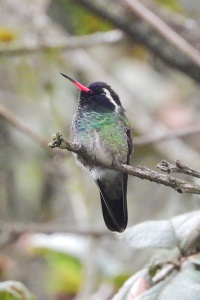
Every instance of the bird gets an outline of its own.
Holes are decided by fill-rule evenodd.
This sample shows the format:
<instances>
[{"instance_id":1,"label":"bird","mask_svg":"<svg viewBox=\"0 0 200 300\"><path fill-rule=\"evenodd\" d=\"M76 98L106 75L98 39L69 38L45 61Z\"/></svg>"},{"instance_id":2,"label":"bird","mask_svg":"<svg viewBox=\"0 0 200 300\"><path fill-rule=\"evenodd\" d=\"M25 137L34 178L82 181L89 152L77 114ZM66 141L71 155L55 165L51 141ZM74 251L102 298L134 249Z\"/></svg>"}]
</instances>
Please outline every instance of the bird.
<instances>
[{"instance_id":1,"label":"bird","mask_svg":"<svg viewBox=\"0 0 200 300\"><path fill-rule=\"evenodd\" d=\"M133 149L132 137L129 122L125 114L125 110L122 105L119 97L107 83L98 81L85 86L65 74L61 73L61 75L68 79L80 90L80 94L78 100L77 110L73 118L72 123L70 137L73 143L83 146L91 160L86 159L79 154L75 154L78 162L90 172L99 190L103 217L106 225L109 230L115 232L122 232L126 229L128 220L127 203L127 187L128 175L111 169L112 166L119 166L122 164L129 164L129 160Z\"/></svg>"}]
</instances>

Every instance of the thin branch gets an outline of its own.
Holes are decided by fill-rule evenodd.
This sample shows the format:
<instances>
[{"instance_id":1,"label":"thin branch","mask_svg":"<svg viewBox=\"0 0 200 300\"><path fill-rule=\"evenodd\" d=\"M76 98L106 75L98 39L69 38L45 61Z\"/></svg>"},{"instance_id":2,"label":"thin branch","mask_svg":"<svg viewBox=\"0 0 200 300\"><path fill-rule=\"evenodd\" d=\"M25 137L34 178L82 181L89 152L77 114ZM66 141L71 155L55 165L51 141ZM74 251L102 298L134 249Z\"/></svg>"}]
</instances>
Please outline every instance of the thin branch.
<instances>
[{"instance_id":1,"label":"thin branch","mask_svg":"<svg viewBox=\"0 0 200 300\"><path fill-rule=\"evenodd\" d=\"M168 175L161 174L150 169L146 167L142 166L133 167L128 165L113 166L109 166L101 164L95 161L92 161L90 156L88 155L87 150L83 146L77 145L69 141L64 139L61 132L57 132L57 133L53 135L53 140L47 145L51 148L57 148L65 149L80 155L91 164L104 167L110 169L116 170L139 178L144 179L160 184L171 187L180 193L185 193L200 194L200 186L192 183L187 182L183 180L177 179Z\"/></svg>"},{"instance_id":2,"label":"thin branch","mask_svg":"<svg viewBox=\"0 0 200 300\"><path fill-rule=\"evenodd\" d=\"M1 103L0 105L0 117L1 117L7 121L13 126L23 133L28 136L33 140L42 146L46 148L48 143L48 141L37 134L30 129L26 126L12 113L4 106Z\"/></svg>"},{"instance_id":3,"label":"thin branch","mask_svg":"<svg viewBox=\"0 0 200 300\"><path fill-rule=\"evenodd\" d=\"M200 172L196 170L190 168L180 161L178 160L176 160L175 165L174 165L170 163L165 160L162 160L157 166L161 171L169 173L175 172L173 173L180 173L192 176L193 177L200 178Z\"/></svg>"},{"instance_id":4,"label":"thin branch","mask_svg":"<svg viewBox=\"0 0 200 300\"><path fill-rule=\"evenodd\" d=\"M165 141L170 139L184 137L193 135L198 134L200 133L200 125L194 125L196 126L191 126L186 128L180 129L159 134L152 134L144 136L134 138L134 145L139 146L151 144L153 143Z\"/></svg>"},{"instance_id":5,"label":"thin branch","mask_svg":"<svg viewBox=\"0 0 200 300\"><path fill-rule=\"evenodd\" d=\"M197 65L200 67L200 52L191 45L183 38L178 34L169 26L162 20L141 3L136 0L124 0L124 1L132 12L140 18L142 19L168 41L168 42L176 47L189 58Z\"/></svg>"},{"instance_id":6,"label":"thin branch","mask_svg":"<svg viewBox=\"0 0 200 300\"><path fill-rule=\"evenodd\" d=\"M42 52L55 51L62 51L71 50L79 48L84 48L98 45L107 44L115 44L121 41L124 37L123 33L119 30L112 30L102 33L96 33L81 37L72 37L64 38L58 37L50 42L43 43L39 42L35 44L12 44L10 46L6 45L6 47L0 46L0 55L7 56L17 56L22 55L33 54Z\"/></svg>"}]
</instances>

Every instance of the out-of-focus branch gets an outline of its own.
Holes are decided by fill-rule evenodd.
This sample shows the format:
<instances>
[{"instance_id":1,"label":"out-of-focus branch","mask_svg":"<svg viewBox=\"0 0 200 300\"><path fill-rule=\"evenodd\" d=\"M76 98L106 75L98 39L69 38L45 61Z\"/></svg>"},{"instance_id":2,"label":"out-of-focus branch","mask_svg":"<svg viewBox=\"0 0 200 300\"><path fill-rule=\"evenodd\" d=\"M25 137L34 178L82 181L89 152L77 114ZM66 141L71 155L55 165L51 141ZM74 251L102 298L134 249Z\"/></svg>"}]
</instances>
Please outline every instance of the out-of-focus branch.
<instances>
[{"instance_id":1,"label":"out-of-focus branch","mask_svg":"<svg viewBox=\"0 0 200 300\"><path fill-rule=\"evenodd\" d=\"M121 2L121 5L119 9L120 14L115 13L115 11L106 9L106 7L100 6L96 1L82 0L77 0L76 3L81 5L88 10L97 15L104 20L108 21L113 25L120 29L129 36L131 40L136 41L142 44L155 55L163 61L172 67L177 69L182 72L194 79L196 82L200 82L200 66L185 54L170 43L162 36L151 27L144 19L140 18L135 18L136 14L131 14L130 9L125 9L124 2L122 1L117 3L119 6ZM184 40L188 40L191 45L199 45L199 34L195 34L195 40L189 38L193 36L194 30L184 27L181 23L177 24L177 18L169 15L167 17L168 19L166 23L170 25L176 32L182 36ZM160 14L159 9L154 9L154 13L159 16ZM196 46L196 49L200 50L199 46Z\"/></svg>"},{"instance_id":2,"label":"out-of-focus branch","mask_svg":"<svg viewBox=\"0 0 200 300\"><path fill-rule=\"evenodd\" d=\"M26 43L25 45L21 44L11 44L10 46L6 45L6 47L0 46L0 55L7 56L15 56L31 54L50 51L62 51L71 50L79 48L85 48L101 44L114 44L120 42L124 37L123 33L119 30L112 30L106 32L91 34L86 36L78 37L71 37L65 38L57 37L56 40L54 39L51 41L43 43L39 42L35 44L30 44Z\"/></svg>"},{"instance_id":3,"label":"out-of-focus branch","mask_svg":"<svg viewBox=\"0 0 200 300\"><path fill-rule=\"evenodd\" d=\"M175 172L173 173L180 173L192 176L198 178L200 178L200 172L196 170L192 169L189 167L185 165L185 164L178 160L175 161L175 165L174 165L170 163L165 160L162 160L157 166L161 171L169 173Z\"/></svg>"},{"instance_id":4,"label":"out-of-focus branch","mask_svg":"<svg viewBox=\"0 0 200 300\"><path fill-rule=\"evenodd\" d=\"M198 82L200 82L200 40L198 30L184 26L184 22L178 22L176 16L167 15L163 22L163 17L157 17L161 15L159 7L153 7L154 13L136 0L132 1L128 0L114 3L120 7L115 11L99 5L95 1L83 0L77 0L76 3L83 6L104 20L109 22L116 27L122 30L122 33L118 30L112 30L105 33L97 33L82 37L55 38L50 41L42 42L38 41L34 44L28 44L22 45L12 44L0 47L0 55L9 56L22 55L54 50L59 51L63 51L88 47L104 43L109 44L118 42L123 39L123 33L126 33L134 42L136 41L142 44L155 55L169 65L183 72ZM131 10L126 8L125 3L130 6L131 4ZM117 10L121 13L116 14Z\"/></svg>"},{"instance_id":5,"label":"out-of-focus branch","mask_svg":"<svg viewBox=\"0 0 200 300\"><path fill-rule=\"evenodd\" d=\"M163 133L159 134L152 134L134 138L134 145L137 146L141 146L151 144L168 140L179 137L182 137L195 134L200 133L200 127L198 124L197 126L193 126L183 129L179 129L172 132ZM7 121L14 127L42 146L46 148L48 143L48 141L40 136L34 132L20 121L17 117L4 106L0 103L0 117L4 118ZM63 143L64 148L66 147L65 142L63 139ZM62 145L60 143L59 148L62 148Z\"/></svg>"},{"instance_id":6,"label":"out-of-focus branch","mask_svg":"<svg viewBox=\"0 0 200 300\"><path fill-rule=\"evenodd\" d=\"M177 33L160 18L152 12L140 2L136 0L124 0L124 1L128 7L132 12L140 18L142 19L150 26L155 30L171 44L178 48L178 49L190 59L198 66L200 67L200 52L191 45L183 38Z\"/></svg>"},{"instance_id":7,"label":"out-of-focus branch","mask_svg":"<svg viewBox=\"0 0 200 300\"><path fill-rule=\"evenodd\" d=\"M190 135L194 135L200 133L200 125L198 125L194 126L188 127L184 129L180 129L165 133L157 134L152 134L144 136L134 138L134 145L137 146L141 146L151 144L158 142L169 140L174 138L187 136ZM7 121L13 126L20 131L27 135L36 142L42 146L46 148L48 141L40 136L34 132L20 121L12 112L7 109L4 105L0 104L0 117L4 118ZM62 145L60 145L59 148L62 148ZM63 140L64 144L66 142ZM63 145L65 148L65 144Z\"/></svg>"},{"instance_id":8,"label":"out-of-focus branch","mask_svg":"<svg viewBox=\"0 0 200 300\"><path fill-rule=\"evenodd\" d=\"M17 129L22 132L36 142L42 146L46 148L48 143L48 141L37 134L30 129L26 126L12 113L4 106L1 103L0 105L0 117L1 117L7 121L13 126Z\"/></svg>"},{"instance_id":9,"label":"out-of-focus branch","mask_svg":"<svg viewBox=\"0 0 200 300\"><path fill-rule=\"evenodd\" d=\"M29 232L34 233L32 232L38 233L51 234L60 232L80 235L87 236L97 237L97 238L102 236L111 235L110 231L104 230L93 230L85 228L78 229L76 228L70 228L65 226L65 224L53 223L31 223L27 224L20 222L10 222L8 223L4 222L0 222L0 248L6 245L14 242L23 234Z\"/></svg>"},{"instance_id":10,"label":"out-of-focus branch","mask_svg":"<svg viewBox=\"0 0 200 300\"><path fill-rule=\"evenodd\" d=\"M97 162L92 160L90 156L89 156L85 147L78 145L64 139L62 136L61 132L57 132L57 133L53 135L53 140L47 145L51 148L58 148L65 149L80 155L85 159L91 164L104 167L110 169L116 170L139 178L144 179L168 186L174 189L180 193L185 193L200 194L200 186L192 183L187 182L183 180L177 179L170 176L161 174L150 169L146 167L142 166L133 167L128 165L113 166L109 166L97 163Z\"/></svg>"},{"instance_id":11,"label":"out-of-focus branch","mask_svg":"<svg viewBox=\"0 0 200 300\"><path fill-rule=\"evenodd\" d=\"M152 134L144 136L134 138L134 145L139 146L151 144L153 143L165 141L170 139L184 137L193 135L198 134L200 133L200 125L194 125L196 126L191 126L186 128L174 130L175 131L170 131L165 133L157 134Z\"/></svg>"}]
</instances>

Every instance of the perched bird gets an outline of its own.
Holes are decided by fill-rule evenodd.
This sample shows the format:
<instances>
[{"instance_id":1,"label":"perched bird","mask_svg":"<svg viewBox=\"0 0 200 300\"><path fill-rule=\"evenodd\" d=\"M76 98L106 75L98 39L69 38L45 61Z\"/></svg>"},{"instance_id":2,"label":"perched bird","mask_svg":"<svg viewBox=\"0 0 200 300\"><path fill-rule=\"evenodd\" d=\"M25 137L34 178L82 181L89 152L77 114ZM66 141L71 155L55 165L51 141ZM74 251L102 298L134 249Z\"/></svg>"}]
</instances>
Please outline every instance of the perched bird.
<instances>
[{"instance_id":1,"label":"perched bird","mask_svg":"<svg viewBox=\"0 0 200 300\"><path fill-rule=\"evenodd\" d=\"M127 225L128 218L127 211L127 201L126 197L127 191L127 183L128 175L114 170L107 169L105 166L109 166L125 164L129 164L129 160L133 147L130 128L118 95L112 89L109 85L103 82L92 82L86 87L68 76L60 73L66 78L72 82L81 92L78 101L77 111L72 121L71 138L74 143L84 146L92 162L89 162L78 154L76 159L85 167L89 170L95 182L99 188L103 215L105 223L109 230L120 232L124 231Z\"/></svg>"}]
</instances>

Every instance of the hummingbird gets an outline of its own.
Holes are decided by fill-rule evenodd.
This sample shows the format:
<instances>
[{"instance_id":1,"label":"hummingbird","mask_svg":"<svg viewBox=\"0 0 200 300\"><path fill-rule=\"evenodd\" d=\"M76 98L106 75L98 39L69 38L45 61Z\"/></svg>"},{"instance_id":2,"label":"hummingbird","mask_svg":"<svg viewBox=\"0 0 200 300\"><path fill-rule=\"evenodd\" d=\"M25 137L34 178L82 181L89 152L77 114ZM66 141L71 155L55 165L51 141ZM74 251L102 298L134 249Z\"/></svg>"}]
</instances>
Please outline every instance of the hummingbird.
<instances>
[{"instance_id":1,"label":"hummingbird","mask_svg":"<svg viewBox=\"0 0 200 300\"><path fill-rule=\"evenodd\" d=\"M133 148L130 126L121 103L119 97L107 83L103 82L93 82L86 86L83 85L77 81L62 73L60 74L71 81L80 91L78 102L77 110L72 122L70 137L75 144L84 146L92 162L85 159L78 154L75 154L79 163L84 167L89 170L100 192L101 205L104 220L108 229L112 231L121 232L125 230L128 221L127 204L126 193L127 195L127 185L128 175L120 173L119 171L108 169L112 166L118 166L122 164L128 164Z\"/></svg>"}]
</instances>

